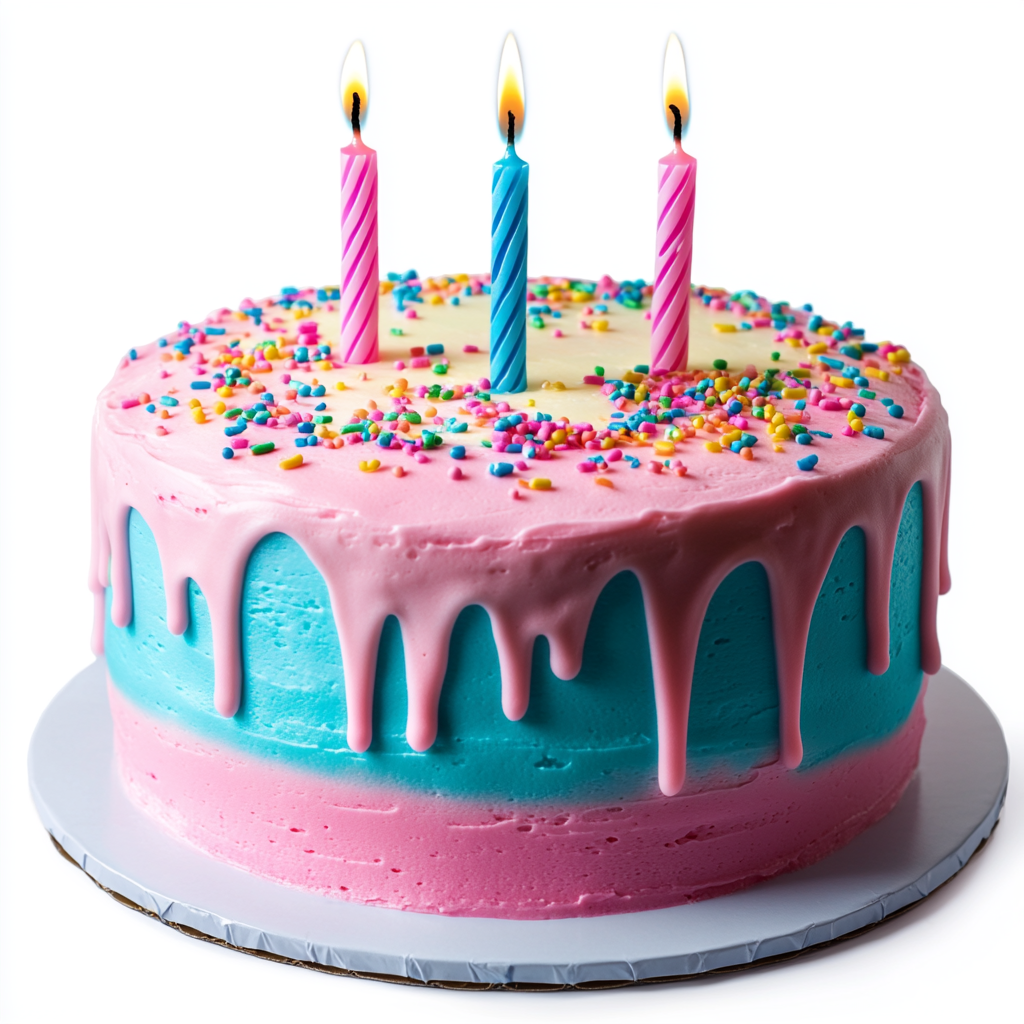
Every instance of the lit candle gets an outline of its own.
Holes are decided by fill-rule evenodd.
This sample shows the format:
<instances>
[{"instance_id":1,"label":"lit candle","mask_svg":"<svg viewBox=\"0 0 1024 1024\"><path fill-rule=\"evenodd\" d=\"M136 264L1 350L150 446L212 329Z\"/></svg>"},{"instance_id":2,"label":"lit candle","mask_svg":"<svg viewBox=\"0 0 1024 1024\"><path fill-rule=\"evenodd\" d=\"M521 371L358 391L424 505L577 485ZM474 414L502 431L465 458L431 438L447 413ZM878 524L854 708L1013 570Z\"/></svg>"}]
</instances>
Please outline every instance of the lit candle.
<instances>
[{"instance_id":1,"label":"lit candle","mask_svg":"<svg viewBox=\"0 0 1024 1024\"><path fill-rule=\"evenodd\" d=\"M490 368L491 390L496 393L514 393L526 390L526 275L529 165L515 154L515 139L522 131L525 111L522 69L518 49L513 35L509 32L504 45L499 69L498 92L498 127L507 141L506 154L493 167L492 194L492 226Z\"/></svg>"},{"instance_id":2,"label":"lit candle","mask_svg":"<svg viewBox=\"0 0 1024 1024\"><path fill-rule=\"evenodd\" d=\"M341 96L344 111L352 126L353 142L341 150L341 226L340 351L341 359L347 363L369 363L378 360L378 303L379 281L377 209L377 153L361 141L361 123L365 121L368 104L368 79L365 54L361 43L357 41L351 46L343 66L341 80Z\"/></svg>"},{"instance_id":3,"label":"lit candle","mask_svg":"<svg viewBox=\"0 0 1024 1024\"><path fill-rule=\"evenodd\" d=\"M689 123L690 108L683 51L677 35L672 33L667 44L664 67L664 92L665 114L674 139L674 150L659 162L655 274L651 313L651 371L685 370L687 364L689 336L689 309L697 161L682 150L681 139Z\"/></svg>"}]
</instances>

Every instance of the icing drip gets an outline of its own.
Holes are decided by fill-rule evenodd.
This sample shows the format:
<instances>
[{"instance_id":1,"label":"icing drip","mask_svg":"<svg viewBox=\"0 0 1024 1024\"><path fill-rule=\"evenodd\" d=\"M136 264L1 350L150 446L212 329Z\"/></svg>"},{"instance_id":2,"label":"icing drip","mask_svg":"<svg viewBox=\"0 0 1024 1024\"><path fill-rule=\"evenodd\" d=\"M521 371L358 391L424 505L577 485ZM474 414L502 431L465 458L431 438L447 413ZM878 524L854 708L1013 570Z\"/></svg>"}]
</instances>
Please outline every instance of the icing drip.
<instances>
[{"instance_id":1,"label":"icing drip","mask_svg":"<svg viewBox=\"0 0 1024 1024\"><path fill-rule=\"evenodd\" d=\"M536 637L549 638L553 672L571 679L579 669L587 624L601 589L623 569L636 573L644 595L657 705L660 787L667 796L679 792L685 780L687 722L695 649L708 604L720 583L741 563L759 561L768 575L779 683L782 763L793 768L801 761L800 708L804 655L814 604L841 538L854 526L864 530L867 554L866 599L870 671L880 673L888 666L889 573L904 503L913 484L921 481L924 506L924 542L920 624L922 669L932 675L941 665L935 622L937 597L949 587L946 547L949 485L949 436L938 395L917 368L907 368L922 398L914 429L897 435L886 453L853 471L801 474L756 492L669 509L566 523L531 524L503 533L503 523L469 508L449 522L393 524L354 512L313 507L272 486L258 496L158 460L144 447L98 430L94 433L92 589L97 597L93 647L102 654L103 590L112 586L112 623L121 628L132 620L132 601L127 522L131 507L141 513L155 536L164 572L170 629L181 633L187 625L187 580L193 579L209 606L214 646L214 705L225 717L235 715L241 698L240 597L248 556L263 535L281 531L298 542L327 583L344 663L349 745L366 751L372 738L371 712L378 643L385 619L393 613L401 624L405 647L409 704L407 736L412 749L425 750L433 743L451 630L461 609L479 603L490 615L501 669L503 710L510 719L522 718L529 703L530 661Z\"/></svg>"}]
</instances>

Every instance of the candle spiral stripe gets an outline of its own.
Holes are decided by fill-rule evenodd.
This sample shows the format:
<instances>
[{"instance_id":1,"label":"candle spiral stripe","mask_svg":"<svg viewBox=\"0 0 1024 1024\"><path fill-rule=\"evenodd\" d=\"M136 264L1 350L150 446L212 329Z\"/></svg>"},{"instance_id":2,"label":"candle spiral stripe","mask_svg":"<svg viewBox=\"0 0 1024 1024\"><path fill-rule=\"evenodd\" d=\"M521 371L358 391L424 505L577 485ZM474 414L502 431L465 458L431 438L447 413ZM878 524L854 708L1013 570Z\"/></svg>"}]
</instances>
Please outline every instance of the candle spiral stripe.
<instances>
[{"instance_id":1,"label":"candle spiral stripe","mask_svg":"<svg viewBox=\"0 0 1024 1024\"><path fill-rule=\"evenodd\" d=\"M379 287L377 197L377 153L359 142L342 150L342 172L341 195L342 202L341 235L342 239L341 284L339 305L341 322L340 351L342 360L347 363L368 363L378 360L378 297Z\"/></svg>"},{"instance_id":2,"label":"candle spiral stripe","mask_svg":"<svg viewBox=\"0 0 1024 1024\"><path fill-rule=\"evenodd\" d=\"M494 165L492 189L492 241L490 367L492 392L500 393L514 393L526 390L526 275L529 165L520 159L511 147L505 157Z\"/></svg>"},{"instance_id":3,"label":"candle spiral stripe","mask_svg":"<svg viewBox=\"0 0 1024 1024\"><path fill-rule=\"evenodd\" d=\"M685 369L688 357L690 292L696 168L696 161L683 154L681 160L675 154L662 163L658 197L658 216L654 290L652 301L651 370L672 370Z\"/></svg>"}]
</instances>

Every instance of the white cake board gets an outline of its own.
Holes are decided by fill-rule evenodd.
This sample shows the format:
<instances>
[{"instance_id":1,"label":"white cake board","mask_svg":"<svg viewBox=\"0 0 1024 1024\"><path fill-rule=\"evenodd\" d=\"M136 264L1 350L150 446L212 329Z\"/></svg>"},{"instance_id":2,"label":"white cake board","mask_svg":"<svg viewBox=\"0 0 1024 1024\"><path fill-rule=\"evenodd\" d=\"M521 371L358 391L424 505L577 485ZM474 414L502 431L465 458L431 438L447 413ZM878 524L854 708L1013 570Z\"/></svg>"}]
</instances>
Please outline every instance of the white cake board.
<instances>
[{"instance_id":1,"label":"white cake board","mask_svg":"<svg viewBox=\"0 0 1024 1024\"><path fill-rule=\"evenodd\" d=\"M76 676L54 699L37 725L29 753L29 780L37 811L60 850L119 901L192 935L272 959L330 972L457 988L603 987L684 978L791 956L870 927L920 901L958 872L994 829L1004 800L1008 771L1008 753L998 721L976 692L946 668L930 681L925 704L927 720L919 770L893 812L841 850L814 865L730 895L676 908L580 919L529 921L445 917L368 907L284 887L218 862L167 834L130 804L116 776L103 659Z\"/></svg>"}]
</instances>

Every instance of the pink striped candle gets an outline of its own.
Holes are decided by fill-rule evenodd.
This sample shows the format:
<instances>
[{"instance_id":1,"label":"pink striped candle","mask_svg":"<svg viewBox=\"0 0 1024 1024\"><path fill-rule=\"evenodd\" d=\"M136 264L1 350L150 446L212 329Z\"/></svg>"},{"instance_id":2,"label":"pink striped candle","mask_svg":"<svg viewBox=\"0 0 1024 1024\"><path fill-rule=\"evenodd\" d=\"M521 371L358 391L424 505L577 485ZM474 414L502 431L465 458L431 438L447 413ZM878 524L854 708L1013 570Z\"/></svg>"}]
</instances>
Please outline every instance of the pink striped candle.
<instances>
[{"instance_id":1,"label":"pink striped candle","mask_svg":"<svg viewBox=\"0 0 1024 1024\"><path fill-rule=\"evenodd\" d=\"M659 162L658 214L654 288L651 311L651 368L653 372L685 369L687 365L689 338L689 309L697 160L681 149L681 135L676 135L674 150Z\"/></svg>"},{"instance_id":2,"label":"pink striped candle","mask_svg":"<svg viewBox=\"0 0 1024 1024\"><path fill-rule=\"evenodd\" d=\"M664 80L665 113L673 134L674 150L659 162L655 274L651 312L651 371L657 372L687 369L689 341L689 312L695 195L696 160L683 151L681 141L683 132L689 121L690 108L684 55L678 37L673 33L669 38L665 53Z\"/></svg>"},{"instance_id":3,"label":"pink striped candle","mask_svg":"<svg viewBox=\"0 0 1024 1024\"><path fill-rule=\"evenodd\" d=\"M363 364L378 361L378 310L379 278L377 206L377 153L362 142L360 128L360 109L365 100L366 88L365 59L361 45L356 43L346 61L346 70L354 53L362 74L349 86L343 69L343 99L353 127L353 142L341 150L341 236L342 248L340 301L340 354L343 362Z\"/></svg>"}]
</instances>

